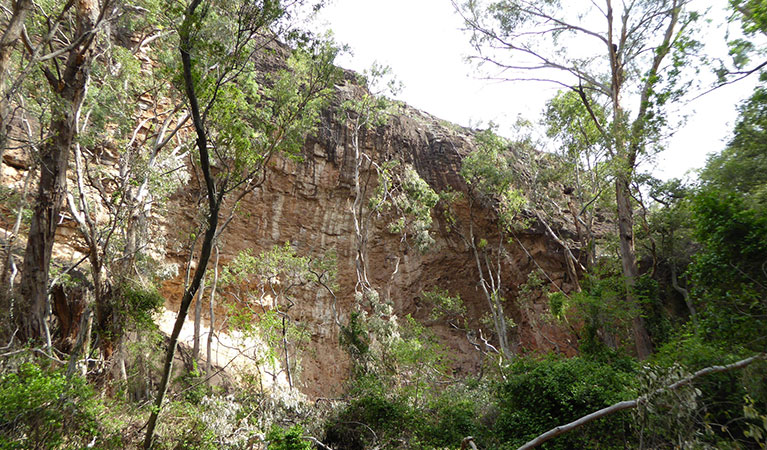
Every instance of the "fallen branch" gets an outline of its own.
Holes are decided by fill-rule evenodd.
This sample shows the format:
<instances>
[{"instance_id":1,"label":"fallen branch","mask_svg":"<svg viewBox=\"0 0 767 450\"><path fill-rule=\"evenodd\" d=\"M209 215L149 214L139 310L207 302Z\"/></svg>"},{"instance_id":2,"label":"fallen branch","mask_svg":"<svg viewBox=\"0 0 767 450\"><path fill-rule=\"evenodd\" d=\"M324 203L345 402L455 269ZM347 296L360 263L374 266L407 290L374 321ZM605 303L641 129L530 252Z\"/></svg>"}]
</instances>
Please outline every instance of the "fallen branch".
<instances>
[{"instance_id":1,"label":"fallen branch","mask_svg":"<svg viewBox=\"0 0 767 450\"><path fill-rule=\"evenodd\" d=\"M540 435L522 446L517 450L525 450L534 448L553 438L580 427L595 420L620 411L637 407L641 403L645 402L650 394L639 397L633 400L623 401L599 410L587 415L567 424L556 427ZM758 360L767 360L767 353L761 353L725 366L713 366L702 369L687 377L665 387L658 389L652 393L653 395L664 391L677 389L682 386L689 384L696 379L703 376L714 373L719 373L743 368Z\"/></svg>"}]
</instances>

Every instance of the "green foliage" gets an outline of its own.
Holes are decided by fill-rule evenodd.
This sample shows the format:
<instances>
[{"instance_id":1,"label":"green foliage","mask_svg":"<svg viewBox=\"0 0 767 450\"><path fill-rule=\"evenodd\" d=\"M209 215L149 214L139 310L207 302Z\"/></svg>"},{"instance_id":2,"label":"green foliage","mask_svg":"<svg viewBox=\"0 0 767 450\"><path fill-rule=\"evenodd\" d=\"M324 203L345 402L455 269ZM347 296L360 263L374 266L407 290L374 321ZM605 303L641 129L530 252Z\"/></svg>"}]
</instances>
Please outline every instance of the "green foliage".
<instances>
[{"instance_id":1,"label":"green foliage","mask_svg":"<svg viewBox=\"0 0 767 450\"><path fill-rule=\"evenodd\" d=\"M471 388L456 385L448 388L434 396L423 408L428 418L420 429L420 440L426 448L456 448L466 436L474 436L478 438L491 435L482 423L489 400L480 390L478 386ZM487 438L482 440L487 442Z\"/></svg>"},{"instance_id":2,"label":"green foliage","mask_svg":"<svg viewBox=\"0 0 767 450\"><path fill-rule=\"evenodd\" d=\"M515 171L509 150L510 145L507 140L497 135L491 128L475 135L477 149L464 158L461 168L461 175L480 195L495 201L501 224L505 227L511 227L514 223L514 219L527 202L521 191L515 188Z\"/></svg>"},{"instance_id":3,"label":"green foliage","mask_svg":"<svg viewBox=\"0 0 767 450\"><path fill-rule=\"evenodd\" d=\"M384 380L371 374L358 379L350 393L354 398L327 423L323 442L337 448L360 449L373 447L426 449L439 448L457 448L465 437L472 436L480 443L491 442L492 433L482 422L489 413L489 399L487 386L478 384L471 386L458 383L439 390L431 391L417 404L406 391L390 388Z\"/></svg>"},{"instance_id":4,"label":"green foliage","mask_svg":"<svg viewBox=\"0 0 767 450\"><path fill-rule=\"evenodd\" d=\"M310 450L312 446L309 440L303 439L304 431L302 427L298 425L295 425L287 429L285 429L275 424L266 435L266 440L268 444L267 448L274 450Z\"/></svg>"},{"instance_id":5,"label":"green foliage","mask_svg":"<svg viewBox=\"0 0 767 450\"><path fill-rule=\"evenodd\" d=\"M564 424L604 407L633 396L632 387L636 369L619 368L577 357L566 359L550 357L541 361L519 358L508 369L505 381L499 383L496 392L499 410L495 430L505 447L518 446L557 425ZM597 421L552 440L547 448L623 448L625 442L630 436L630 418L625 414L616 414Z\"/></svg>"},{"instance_id":6,"label":"green foliage","mask_svg":"<svg viewBox=\"0 0 767 450\"><path fill-rule=\"evenodd\" d=\"M396 159L377 165L378 183L375 191L369 201L371 209L379 214L389 214L393 217L388 227L390 232L403 235L403 240L412 240L416 248L424 253L435 242L429 232L432 222L432 211L439 201L439 196L417 172L410 164L402 164Z\"/></svg>"},{"instance_id":7,"label":"green foliage","mask_svg":"<svg viewBox=\"0 0 767 450\"><path fill-rule=\"evenodd\" d=\"M677 448L693 448L701 445L699 433L696 422L699 405L700 389L691 384L686 384L672 391L664 388L690 376L689 372L681 365L675 363L669 367L659 367L645 366L638 378L638 392L645 400L632 411L636 425L640 430L642 442L646 442L649 447L658 447L670 444Z\"/></svg>"},{"instance_id":8,"label":"green foliage","mask_svg":"<svg viewBox=\"0 0 767 450\"><path fill-rule=\"evenodd\" d=\"M6 450L32 448L50 449L82 447L99 435L99 417L102 412L93 391L79 378L67 380L62 372L48 371L31 362L24 362L13 371L7 370L0 377L0 448Z\"/></svg>"},{"instance_id":9,"label":"green foliage","mask_svg":"<svg viewBox=\"0 0 767 450\"><path fill-rule=\"evenodd\" d=\"M595 154L605 150L606 143L603 136L585 106L579 94L572 90L558 92L555 97L548 101L544 115L544 121L547 136L561 142L564 155L569 163L574 166L581 163L583 158L593 159ZM606 113L600 104L592 103L592 109L599 123L606 123Z\"/></svg>"},{"instance_id":10,"label":"green foliage","mask_svg":"<svg viewBox=\"0 0 767 450\"><path fill-rule=\"evenodd\" d=\"M192 369L183 373L179 378L181 392L183 393L183 399L192 405L200 405L205 396L210 393L210 389L206 382L205 377L198 367L196 361L193 361L193 365Z\"/></svg>"},{"instance_id":11,"label":"green foliage","mask_svg":"<svg viewBox=\"0 0 767 450\"><path fill-rule=\"evenodd\" d=\"M152 446L162 450L214 450L220 448L216 443L216 430L212 429L205 413L205 409L198 404L182 401L174 401L165 406L164 419L160 426L156 443Z\"/></svg>"},{"instance_id":12,"label":"green foliage","mask_svg":"<svg viewBox=\"0 0 767 450\"><path fill-rule=\"evenodd\" d=\"M160 294L155 286L144 287L132 282L125 281L117 289L117 293L115 297L118 304L116 305L120 316L125 318L126 325L132 325L140 329L146 329L154 326L154 316L165 305L165 300Z\"/></svg>"},{"instance_id":13,"label":"green foliage","mask_svg":"<svg viewBox=\"0 0 767 450\"><path fill-rule=\"evenodd\" d=\"M341 331L339 336L340 344L347 352L355 363L355 369L359 371L359 368L365 367L364 361L369 356L370 348L370 341L367 326L361 313L357 312L352 312L347 324L341 326Z\"/></svg>"},{"instance_id":14,"label":"green foliage","mask_svg":"<svg viewBox=\"0 0 767 450\"><path fill-rule=\"evenodd\" d=\"M734 69L729 69L722 63L716 70L721 82L725 82L728 76L739 76L742 72L751 69L749 66L756 57L758 64L758 58L764 57L765 49L761 46L755 44L755 40L758 44L758 34L767 34L767 7L762 0L728 0L729 6L733 13L732 19L738 19L745 38L737 38L728 42L729 51Z\"/></svg>"},{"instance_id":15,"label":"green foliage","mask_svg":"<svg viewBox=\"0 0 767 450\"><path fill-rule=\"evenodd\" d=\"M633 289L635 297L645 319L647 329L655 344L655 346L667 341L670 337L672 332L672 327L668 312L664 309L663 300L658 282L647 275L641 275L635 282Z\"/></svg>"},{"instance_id":16,"label":"green foliage","mask_svg":"<svg viewBox=\"0 0 767 450\"><path fill-rule=\"evenodd\" d=\"M707 187L735 193L741 195L749 208L759 209L767 207L767 88L761 85L754 92L750 98L740 106L739 117L734 130L733 136L726 149L720 153L709 158L705 167L701 174L701 178Z\"/></svg>"},{"instance_id":17,"label":"green foliage","mask_svg":"<svg viewBox=\"0 0 767 450\"><path fill-rule=\"evenodd\" d=\"M755 402L750 396L746 395L744 399L744 404L743 409L745 418L749 420L748 426L748 430L744 432L745 436L753 439L758 444L760 448L767 448L767 414L759 410Z\"/></svg>"},{"instance_id":18,"label":"green foliage","mask_svg":"<svg viewBox=\"0 0 767 450\"><path fill-rule=\"evenodd\" d=\"M341 105L341 110L347 114L347 122L352 124L354 133L361 139L360 133L365 130L383 125L388 121L395 108L395 103L386 97L386 94L395 95L399 92L401 85L393 76L390 67L374 63L370 68L365 70L359 77L358 83L366 85L370 92L366 92L359 98L346 100Z\"/></svg>"},{"instance_id":19,"label":"green foliage","mask_svg":"<svg viewBox=\"0 0 767 450\"><path fill-rule=\"evenodd\" d=\"M767 276L764 272L764 256L767 252L767 217L762 210L749 209L741 195L710 189L700 193L693 202L696 225L696 235L703 248L694 256L690 271L694 285L693 294L702 306L703 332L711 338L762 348L767 334L767 323L764 319L767 308L764 299L766 294Z\"/></svg>"},{"instance_id":20,"label":"green foliage","mask_svg":"<svg viewBox=\"0 0 767 450\"><path fill-rule=\"evenodd\" d=\"M767 382L767 365L761 362L742 371L730 372L708 375L697 380L694 385L697 390L696 406L683 417L684 426L691 437L695 435L700 442L732 447L738 441L745 444L750 440L746 434L749 429L749 421L744 420L744 407L748 405L744 400L744 396L748 395L754 400L756 408L764 408L767 403L767 392L763 389ZM687 372L694 372L709 366L730 364L749 354L721 340L712 341L693 333L694 327L689 323L681 332L658 350L651 360L657 371L671 373L678 367L682 367ZM656 437L667 441L680 438L675 434L681 424L666 423L655 430ZM671 407L682 407L682 403L667 399L666 403ZM667 419L661 416L653 419L657 423Z\"/></svg>"},{"instance_id":21,"label":"green foliage","mask_svg":"<svg viewBox=\"0 0 767 450\"><path fill-rule=\"evenodd\" d=\"M466 314L466 308L460 296L461 295L450 296L448 291L437 286L431 290L422 292L421 294L424 301L433 306L430 316L431 319L435 320L444 318L449 319L463 319Z\"/></svg>"},{"instance_id":22,"label":"green foliage","mask_svg":"<svg viewBox=\"0 0 767 450\"><path fill-rule=\"evenodd\" d=\"M634 311L626 305L625 300L626 288L625 283L617 265L617 261L603 260L600 266L594 268L593 272L585 274L582 280L582 291L571 293L569 298L555 294L550 295L550 302L552 306L552 313L557 317L563 318L572 315L577 321L583 323L579 345L580 352L584 355L599 356L614 346L618 346L625 340L629 340L627 327Z\"/></svg>"},{"instance_id":23,"label":"green foliage","mask_svg":"<svg viewBox=\"0 0 767 450\"><path fill-rule=\"evenodd\" d=\"M394 341L391 349L393 363L398 383L404 384L404 392L413 398L413 402L417 404L425 389L429 389L433 381L447 377L449 364L449 357L444 348L430 331L420 324L412 316L407 315L401 323L399 339Z\"/></svg>"},{"instance_id":24,"label":"green foliage","mask_svg":"<svg viewBox=\"0 0 767 450\"><path fill-rule=\"evenodd\" d=\"M228 309L229 325L242 332L245 337L257 336L266 344L260 349L262 358L274 368L284 358L289 358L290 366L297 370L301 351L309 338L305 325L290 317L290 310L295 305L294 296L298 289L320 288L332 290L336 287L336 258L332 251L315 260L299 255L290 243L286 242L283 246L276 246L256 257L249 249L241 252L222 269L219 281Z\"/></svg>"},{"instance_id":25,"label":"green foliage","mask_svg":"<svg viewBox=\"0 0 767 450\"><path fill-rule=\"evenodd\" d=\"M450 380L448 354L433 334L409 315L401 321L389 323L391 335L383 336L370 330L382 326L375 323L374 314L353 313L347 325L342 327L341 340L353 359L354 369L348 392L350 399L326 425L324 442L346 448L367 448L373 445L388 447L400 446L402 441L412 448L432 448L437 442L451 442L453 446L461 441L457 435L468 429L476 429L476 417L473 404L465 397L451 397L444 393L442 386Z\"/></svg>"}]
</instances>

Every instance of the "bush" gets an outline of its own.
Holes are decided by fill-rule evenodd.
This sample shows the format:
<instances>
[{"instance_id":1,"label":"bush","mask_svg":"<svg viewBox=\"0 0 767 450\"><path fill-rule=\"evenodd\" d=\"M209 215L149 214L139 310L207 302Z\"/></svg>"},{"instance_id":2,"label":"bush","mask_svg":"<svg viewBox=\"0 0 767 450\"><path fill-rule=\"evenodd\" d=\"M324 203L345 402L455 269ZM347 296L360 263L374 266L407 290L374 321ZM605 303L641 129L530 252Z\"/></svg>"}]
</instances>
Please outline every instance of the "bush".
<instances>
[{"instance_id":1,"label":"bush","mask_svg":"<svg viewBox=\"0 0 767 450\"><path fill-rule=\"evenodd\" d=\"M34 363L24 362L13 372L0 375L0 449L12 449L35 448L47 449L66 448L77 448L88 443L98 436L99 405L92 391L78 378L68 380L61 372L44 370Z\"/></svg>"},{"instance_id":2,"label":"bush","mask_svg":"<svg viewBox=\"0 0 767 450\"><path fill-rule=\"evenodd\" d=\"M757 408L764 411L767 404L767 363L758 362L743 370L708 375L697 380L694 385L700 392L697 409L697 434L704 435L703 440L718 444L735 440L745 443L750 441L746 434L748 430L748 422L743 419L743 407L746 406L745 397L752 398ZM747 350L739 354L735 348L722 342L718 343L707 342L701 337L683 333L659 349L651 362L660 367L670 368L678 363L691 373L709 366L730 364L750 354Z\"/></svg>"},{"instance_id":3,"label":"bush","mask_svg":"<svg viewBox=\"0 0 767 450\"><path fill-rule=\"evenodd\" d=\"M579 357L568 359L551 357L540 361L520 358L512 365L505 381L498 384L495 390L499 412L494 428L505 446L519 446L553 427L567 423L611 404L633 397L632 383L635 373L623 371L610 365L587 360ZM627 414L614 414L552 440L547 448L623 448L631 419Z\"/></svg>"},{"instance_id":4,"label":"bush","mask_svg":"<svg viewBox=\"0 0 767 450\"><path fill-rule=\"evenodd\" d=\"M326 427L325 442L331 446L346 449L359 449L366 448L373 444L380 444L402 439L411 429L420 428L417 424L419 418L407 402L403 393L395 389L389 389L385 383L378 377L370 375L359 377L351 393L354 397Z\"/></svg>"},{"instance_id":5,"label":"bush","mask_svg":"<svg viewBox=\"0 0 767 450\"><path fill-rule=\"evenodd\" d=\"M442 393L431 401L428 405L424 415L431 419L425 424L421 433L421 440L430 448L451 448L456 446L467 436L478 436L483 435L484 431L479 423L479 419L482 415L480 411L480 406L469 393L456 390L449 390Z\"/></svg>"},{"instance_id":6,"label":"bush","mask_svg":"<svg viewBox=\"0 0 767 450\"><path fill-rule=\"evenodd\" d=\"M266 440L268 441L268 448L271 450L309 450L312 448L311 443L307 440L303 439L304 431L302 427L298 425L293 426L286 430L274 424L273 426L266 436Z\"/></svg>"}]
</instances>

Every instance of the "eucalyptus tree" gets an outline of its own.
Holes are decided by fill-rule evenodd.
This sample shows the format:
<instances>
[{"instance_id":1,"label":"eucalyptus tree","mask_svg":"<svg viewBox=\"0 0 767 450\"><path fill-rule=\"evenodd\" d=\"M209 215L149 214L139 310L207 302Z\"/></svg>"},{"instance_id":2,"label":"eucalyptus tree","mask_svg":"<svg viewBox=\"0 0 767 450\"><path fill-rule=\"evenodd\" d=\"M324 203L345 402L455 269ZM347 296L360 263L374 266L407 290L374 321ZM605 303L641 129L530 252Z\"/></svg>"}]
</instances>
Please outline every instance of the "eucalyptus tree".
<instances>
[{"instance_id":1,"label":"eucalyptus tree","mask_svg":"<svg viewBox=\"0 0 767 450\"><path fill-rule=\"evenodd\" d=\"M21 335L28 339L44 338L50 345L50 333L47 322L47 301L49 268L56 229L60 220L59 215L65 199L67 174L70 152L77 135L81 109L87 91L99 28L113 11L113 1L84 0L76 2L68 2L54 20L36 19L46 25L40 26L41 34L36 41L28 37L25 47L32 65L38 64L48 84L52 97L50 119L39 157L40 172L34 211L29 232L23 264L20 288L24 303L29 306L29 314L19 314ZM37 57L43 45L55 48L43 57ZM65 20L71 21L71 25L58 30L59 25Z\"/></svg>"},{"instance_id":2,"label":"eucalyptus tree","mask_svg":"<svg viewBox=\"0 0 767 450\"><path fill-rule=\"evenodd\" d=\"M366 204L372 174L381 167L363 150L364 140L367 133L376 128L387 123L390 117L392 104L384 95L384 91L378 86L385 77L389 76L391 69L374 64L358 81L367 82L367 88L376 92L369 92L365 88L359 97L354 90L354 85L350 83L350 98L346 99L341 106L344 116L344 121L351 131L351 147L354 159L352 177L354 198L350 208L353 220L355 236L355 265L357 281L355 285L356 296L365 296L372 289L368 277L368 268L367 243L371 217L375 210ZM397 92L391 82L388 89L392 94ZM366 178L362 178L364 170L369 174Z\"/></svg>"},{"instance_id":3,"label":"eucalyptus tree","mask_svg":"<svg viewBox=\"0 0 767 450\"><path fill-rule=\"evenodd\" d=\"M390 75L390 69L375 64L355 83L349 83L345 88L348 97L341 105L344 123L350 130L353 165L351 174L353 199L350 205L353 221L355 241L355 267L356 271L355 298L357 310L347 327L353 327L356 320L361 319L372 337L371 347L364 364L381 362L390 357L395 343L399 342L399 326L393 307L391 292L392 285L399 272L401 257L399 251L394 254L384 297L371 283L368 274L369 264L368 243L371 224L374 218L384 221L389 232L400 236L400 251L412 246L423 253L434 242L429 232L432 222L431 212L438 200L438 196L411 165L394 157L387 160L365 152L365 142L372 133L380 132L380 128L389 122L398 105L384 95L394 95L400 90L400 83Z\"/></svg>"},{"instance_id":4,"label":"eucalyptus tree","mask_svg":"<svg viewBox=\"0 0 767 450\"><path fill-rule=\"evenodd\" d=\"M455 5L472 34L471 40L476 52L474 59L500 71L498 78L506 80L541 80L554 83L577 92L594 125L608 144L607 149L615 170L614 181L620 251L623 272L628 289L627 303L634 311L633 328L637 354L643 359L652 352L652 344L631 288L639 275L634 242L634 213L632 203L632 186L637 165L641 157L659 144L669 127L670 106L685 93L689 83L685 81L684 66L697 52L698 44L693 37L699 14L691 10L689 0L632 0L620 3L608 0L568 4L555 0L504 0L487 2L468 0ZM606 117L598 117L596 103L606 111Z\"/></svg>"},{"instance_id":5,"label":"eucalyptus tree","mask_svg":"<svg viewBox=\"0 0 767 450\"><path fill-rule=\"evenodd\" d=\"M181 17L176 26L181 66L174 81L185 96L195 133L196 167L201 173L207 202L205 211L206 223L196 267L190 284L185 288L164 361L162 378L147 427L144 448L149 449L153 445L155 428L169 382L178 338L190 306L204 276L217 236L233 215L220 225L219 216L229 193L233 199L231 210L253 188L264 182L269 161L279 152L296 154L302 147L305 136L318 123L320 107L324 104L339 72L332 64L336 51L327 43L314 42L290 52L276 40L294 35L291 28L293 16L303 1L214 2L192 0L185 6L171 5L171 12ZM291 53L285 68L270 76L259 70L265 60L279 52Z\"/></svg>"},{"instance_id":6,"label":"eucalyptus tree","mask_svg":"<svg viewBox=\"0 0 767 450\"><path fill-rule=\"evenodd\" d=\"M757 73L763 72L767 64L767 55L764 48L755 44L755 40L762 39L767 35L767 6L762 0L729 0L729 7L732 12L731 18L739 21L744 36L732 40L728 42L730 49L729 53L732 58L732 66L728 67L723 61L720 65L716 70L719 76L720 85L732 83Z\"/></svg>"},{"instance_id":7,"label":"eucalyptus tree","mask_svg":"<svg viewBox=\"0 0 767 450\"><path fill-rule=\"evenodd\" d=\"M156 228L150 226L152 213L161 213L161 206L186 180L188 174L185 170L186 143L179 132L188 125L189 114L184 112L183 103L162 107L158 104L169 100L172 92L162 78L166 70L160 65L142 64L136 53L147 49L140 43L132 49L107 44L93 64L91 86L84 102L78 141L73 145L74 185L67 195L67 203L86 247L92 282L98 335L103 357L107 361L119 346L126 326L138 312L130 302L125 301L126 293L137 288L152 290L153 276L136 264L137 259L148 256L146 249L150 242L157 239ZM101 141L117 148L119 152L97 151ZM143 24L129 29L132 36L144 34L147 26ZM140 16L150 24L158 11L148 10ZM159 60L166 49L154 48L154 57ZM119 357L116 366L124 376L124 362ZM115 170L104 170L112 161L116 159ZM163 252L156 241L152 249L156 252ZM136 99L142 99L141 106L136 105ZM72 308L69 303L58 308ZM159 48L165 43L158 40Z\"/></svg>"}]
</instances>

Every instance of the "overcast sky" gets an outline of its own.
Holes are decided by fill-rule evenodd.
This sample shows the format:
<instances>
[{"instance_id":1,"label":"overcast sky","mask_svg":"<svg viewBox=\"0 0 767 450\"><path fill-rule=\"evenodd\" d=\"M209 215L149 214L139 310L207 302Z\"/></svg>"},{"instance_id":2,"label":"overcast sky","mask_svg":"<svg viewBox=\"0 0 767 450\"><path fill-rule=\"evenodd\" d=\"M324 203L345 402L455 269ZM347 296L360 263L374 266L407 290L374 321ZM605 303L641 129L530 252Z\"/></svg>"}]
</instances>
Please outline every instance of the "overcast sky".
<instances>
[{"instance_id":1,"label":"overcast sky","mask_svg":"<svg viewBox=\"0 0 767 450\"><path fill-rule=\"evenodd\" d=\"M319 21L320 26L332 29L337 41L348 44L354 53L340 58L340 66L361 72L375 62L390 66L394 75L405 87L396 98L438 117L466 126L486 125L489 120L506 127L520 116L536 121L546 101L556 93L557 88L552 85L530 82L501 83L482 80L464 58L472 53L466 34L460 30L462 22L454 12L450 0L335 0L322 11ZM658 159L653 174L664 178L681 177L690 169L702 167L708 153L720 151L728 137L736 116L736 105L749 95L755 83L755 78L722 88L689 103L684 109L693 112L687 123L670 141L667 149ZM726 53L724 42L724 26L711 30L713 50ZM716 3L710 16L721 22L725 2L698 0L699 4Z\"/></svg>"}]
</instances>

